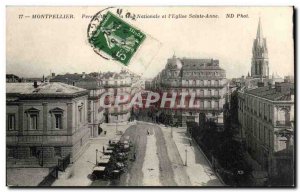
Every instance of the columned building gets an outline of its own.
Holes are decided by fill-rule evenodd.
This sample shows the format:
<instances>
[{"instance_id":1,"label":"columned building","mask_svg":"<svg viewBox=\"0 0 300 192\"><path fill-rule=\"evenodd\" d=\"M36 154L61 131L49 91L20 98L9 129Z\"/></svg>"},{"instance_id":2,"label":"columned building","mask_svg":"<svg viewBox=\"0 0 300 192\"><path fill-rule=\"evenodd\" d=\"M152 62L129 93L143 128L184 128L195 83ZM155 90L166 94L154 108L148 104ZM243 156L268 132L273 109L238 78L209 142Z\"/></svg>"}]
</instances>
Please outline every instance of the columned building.
<instances>
[{"instance_id":1,"label":"columned building","mask_svg":"<svg viewBox=\"0 0 300 192\"><path fill-rule=\"evenodd\" d=\"M88 91L84 89L60 83L39 83L6 83L6 119L7 165L9 167L50 167L57 164L58 160L70 155L72 163L78 158L85 144L90 136L90 129L88 128L87 115Z\"/></svg>"}]
</instances>

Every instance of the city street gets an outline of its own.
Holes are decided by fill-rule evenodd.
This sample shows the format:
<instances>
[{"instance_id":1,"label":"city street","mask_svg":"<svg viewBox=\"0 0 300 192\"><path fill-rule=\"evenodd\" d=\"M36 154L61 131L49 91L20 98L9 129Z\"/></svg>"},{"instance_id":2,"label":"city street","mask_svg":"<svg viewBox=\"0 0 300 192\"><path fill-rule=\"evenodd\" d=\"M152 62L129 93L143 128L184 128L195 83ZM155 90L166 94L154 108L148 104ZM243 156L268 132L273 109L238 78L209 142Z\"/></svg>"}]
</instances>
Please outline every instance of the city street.
<instances>
[{"instance_id":1,"label":"city street","mask_svg":"<svg viewBox=\"0 0 300 192\"><path fill-rule=\"evenodd\" d=\"M175 140L180 143L175 143L171 136L170 128L161 127L159 126L144 122L138 122L137 125L133 125L128 128L122 136L121 140L128 136L131 142L132 142L136 145L131 149L136 151L136 160L129 164L128 171L121 175L120 179L111 181L104 182L100 180L97 180L91 183L92 186L101 186L105 185L116 186L195 186L210 185L221 185L221 182L213 174L208 172L209 166L202 154L198 152L191 151L189 152L195 160L189 160L188 166L184 166L184 160L182 160L183 155L179 154L184 152L178 151L178 146L181 150L180 140ZM179 129L174 128L175 137Z\"/></svg>"}]
</instances>

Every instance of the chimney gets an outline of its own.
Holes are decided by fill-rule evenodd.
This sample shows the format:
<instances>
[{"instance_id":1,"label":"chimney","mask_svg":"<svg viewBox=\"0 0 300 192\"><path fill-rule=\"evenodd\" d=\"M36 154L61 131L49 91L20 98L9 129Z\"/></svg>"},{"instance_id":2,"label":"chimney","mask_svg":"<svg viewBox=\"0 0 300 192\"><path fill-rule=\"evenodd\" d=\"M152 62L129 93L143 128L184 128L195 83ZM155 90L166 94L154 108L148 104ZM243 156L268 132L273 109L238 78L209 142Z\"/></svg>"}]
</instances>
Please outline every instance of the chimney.
<instances>
[{"instance_id":1,"label":"chimney","mask_svg":"<svg viewBox=\"0 0 300 192\"><path fill-rule=\"evenodd\" d=\"M37 81L34 81L34 85L33 83L34 88L37 88L38 86Z\"/></svg>"},{"instance_id":2,"label":"chimney","mask_svg":"<svg viewBox=\"0 0 300 192\"><path fill-rule=\"evenodd\" d=\"M288 94L292 92L291 91L295 88L294 87L292 83L288 83L282 82L281 83L275 82L275 88L277 92L286 93Z\"/></svg>"},{"instance_id":3,"label":"chimney","mask_svg":"<svg viewBox=\"0 0 300 192\"><path fill-rule=\"evenodd\" d=\"M286 83L290 83L291 82L291 78L289 76L285 76L284 79L285 84Z\"/></svg>"},{"instance_id":4,"label":"chimney","mask_svg":"<svg viewBox=\"0 0 300 192\"><path fill-rule=\"evenodd\" d=\"M257 86L260 87L264 87L264 82L257 82Z\"/></svg>"},{"instance_id":5,"label":"chimney","mask_svg":"<svg viewBox=\"0 0 300 192\"><path fill-rule=\"evenodd\" d=\"M84 80L85 76L85 72L82 72L82 77Z\"/></svg>"},{"instance_id":6,"label":"chimney","mask_svg":"<svg viewBox=\"0 0 300 192\"><path fill-rule=\"evenodd\" d=\"M273 83L269 82L268 83L269 90L273 89L272 88L272 84Z\"/></svg>"}]
</instances>

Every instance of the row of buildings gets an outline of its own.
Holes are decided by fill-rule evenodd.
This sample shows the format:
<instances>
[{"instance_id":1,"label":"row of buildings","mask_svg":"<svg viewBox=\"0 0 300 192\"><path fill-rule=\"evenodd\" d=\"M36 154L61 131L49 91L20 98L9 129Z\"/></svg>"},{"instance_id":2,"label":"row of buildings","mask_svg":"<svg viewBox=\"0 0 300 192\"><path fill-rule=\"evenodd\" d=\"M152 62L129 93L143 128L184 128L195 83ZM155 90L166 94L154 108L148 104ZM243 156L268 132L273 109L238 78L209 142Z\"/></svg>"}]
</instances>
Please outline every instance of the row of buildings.
<instances>
[{"instance_id":1,"label":"row of buildings","mask_svg":"<svg viewBox=\"0 0 300 192\"><path fill-rule=\"evenodd\" d=\"M137 81L138 77L122 70L120 73L107 72L107 73L76 74L52 75L30 83L21 81L17 76L7 75L6 92L6 109L7 141L7 150L8 166L15 166L20 167L25 166L51 166L56 164L58 159L70 155L73 162L79 155L89 137L97 137L102 131L101 127L103 123L118 123L128 121L131 111L130 106L126 103L122 103L115 107L105 108L101 107L100 99L101 95L108 92L113 96L108 98L104 101L113 103L117 94L124 92L131 94L138 89L133 86L132 80Z\"/></svg>"}]
</instances>

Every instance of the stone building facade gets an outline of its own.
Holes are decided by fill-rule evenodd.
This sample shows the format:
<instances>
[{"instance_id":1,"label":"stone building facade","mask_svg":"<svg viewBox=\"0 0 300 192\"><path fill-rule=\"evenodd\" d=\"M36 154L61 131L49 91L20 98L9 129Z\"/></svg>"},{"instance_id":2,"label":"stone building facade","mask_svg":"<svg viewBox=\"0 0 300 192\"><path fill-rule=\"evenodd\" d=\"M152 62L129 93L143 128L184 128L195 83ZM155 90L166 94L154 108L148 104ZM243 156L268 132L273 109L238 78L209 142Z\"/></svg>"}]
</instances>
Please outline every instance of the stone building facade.
<instances>
[{"instance_id":1,"label":"stone building facade","mask_svg":"<svg viewBox=\"0 0 300 192\"><path fill-rule=\"evenodd\" d=\"M49 83L45 82L40 84L34 83L6 83L6 126L7 166L32 167L37 167L41 166L48 167L56 165L59 158L63 158L69 155L71 156L71 162L76 160L80 154L85 144L90 136L90 131L88 128L87 116L88 94L87 90L61 83Z\"/></svg>"},{"instance_id":2,"label":"stone building facade","mask_svg":"<svg viewBox=\"0 0 300 192\"><path fill-rule=\"evenodd\" d=\"M107 105L109 102L112 106L106 109L105 110L105 115L104 113L106 123L116 123L125 122L129 120L131 112L130 100L126 101L128 102L123 102L117 105L114 105L116 99L118 95L122 98L122 95L129 95L129 96L133 95L132 90L132 81L131 76L128 72L124 71L119 72L121 73L108 72L104 73L99 76L99 81L100 85L104 87L105 91L105 93L109 93L111 95L107 101L106 99Z\"/></svg>"},{"instance_id":3,"label":"stone building facade","mask_svg":"<svg viewBox=\"0 0 300 192\"><path fill-rule=\"evenodd\" d=\"M260 165L261 171L266 171L270 177L281 175L287 175L292 174L293 169L294 137L294 87L292 83L286 82L281 83L276 83L275 87L271 85L267 86L260 86L257 88L249 90L240 91L238 100L239 104L238 115L243 137L245 140L246 146L249 153Z\"/></svg>"},{"instance_id":4,"label":"stone building facade","mask_svg":"<svg viewBox=\"0 0 300 192\"><path fill-rule=\"evenodd\" d=\"M153 79L151 83L147 82L147 88L153 91L160 92L177 93L177 95L181 95L182 93L186 93L190 95L194 94L200 104L200 108L190 108L186 107L175 109L177 110L166 108L160 109L166 113L166 114L174 116L182 125L186 124L187 119L193 119L197 122L199 119L199 113L202 112L202 113L215 115L220 114L225 103L225 97L227 90L227 82L225 70L220 67L218 60L208 59L201 59L179 58L174 56L168 60L164 69ZM188 99L185 106L188 106ZM179 99L176 104L179 104Z\"/></svg>"}]
</instances>

